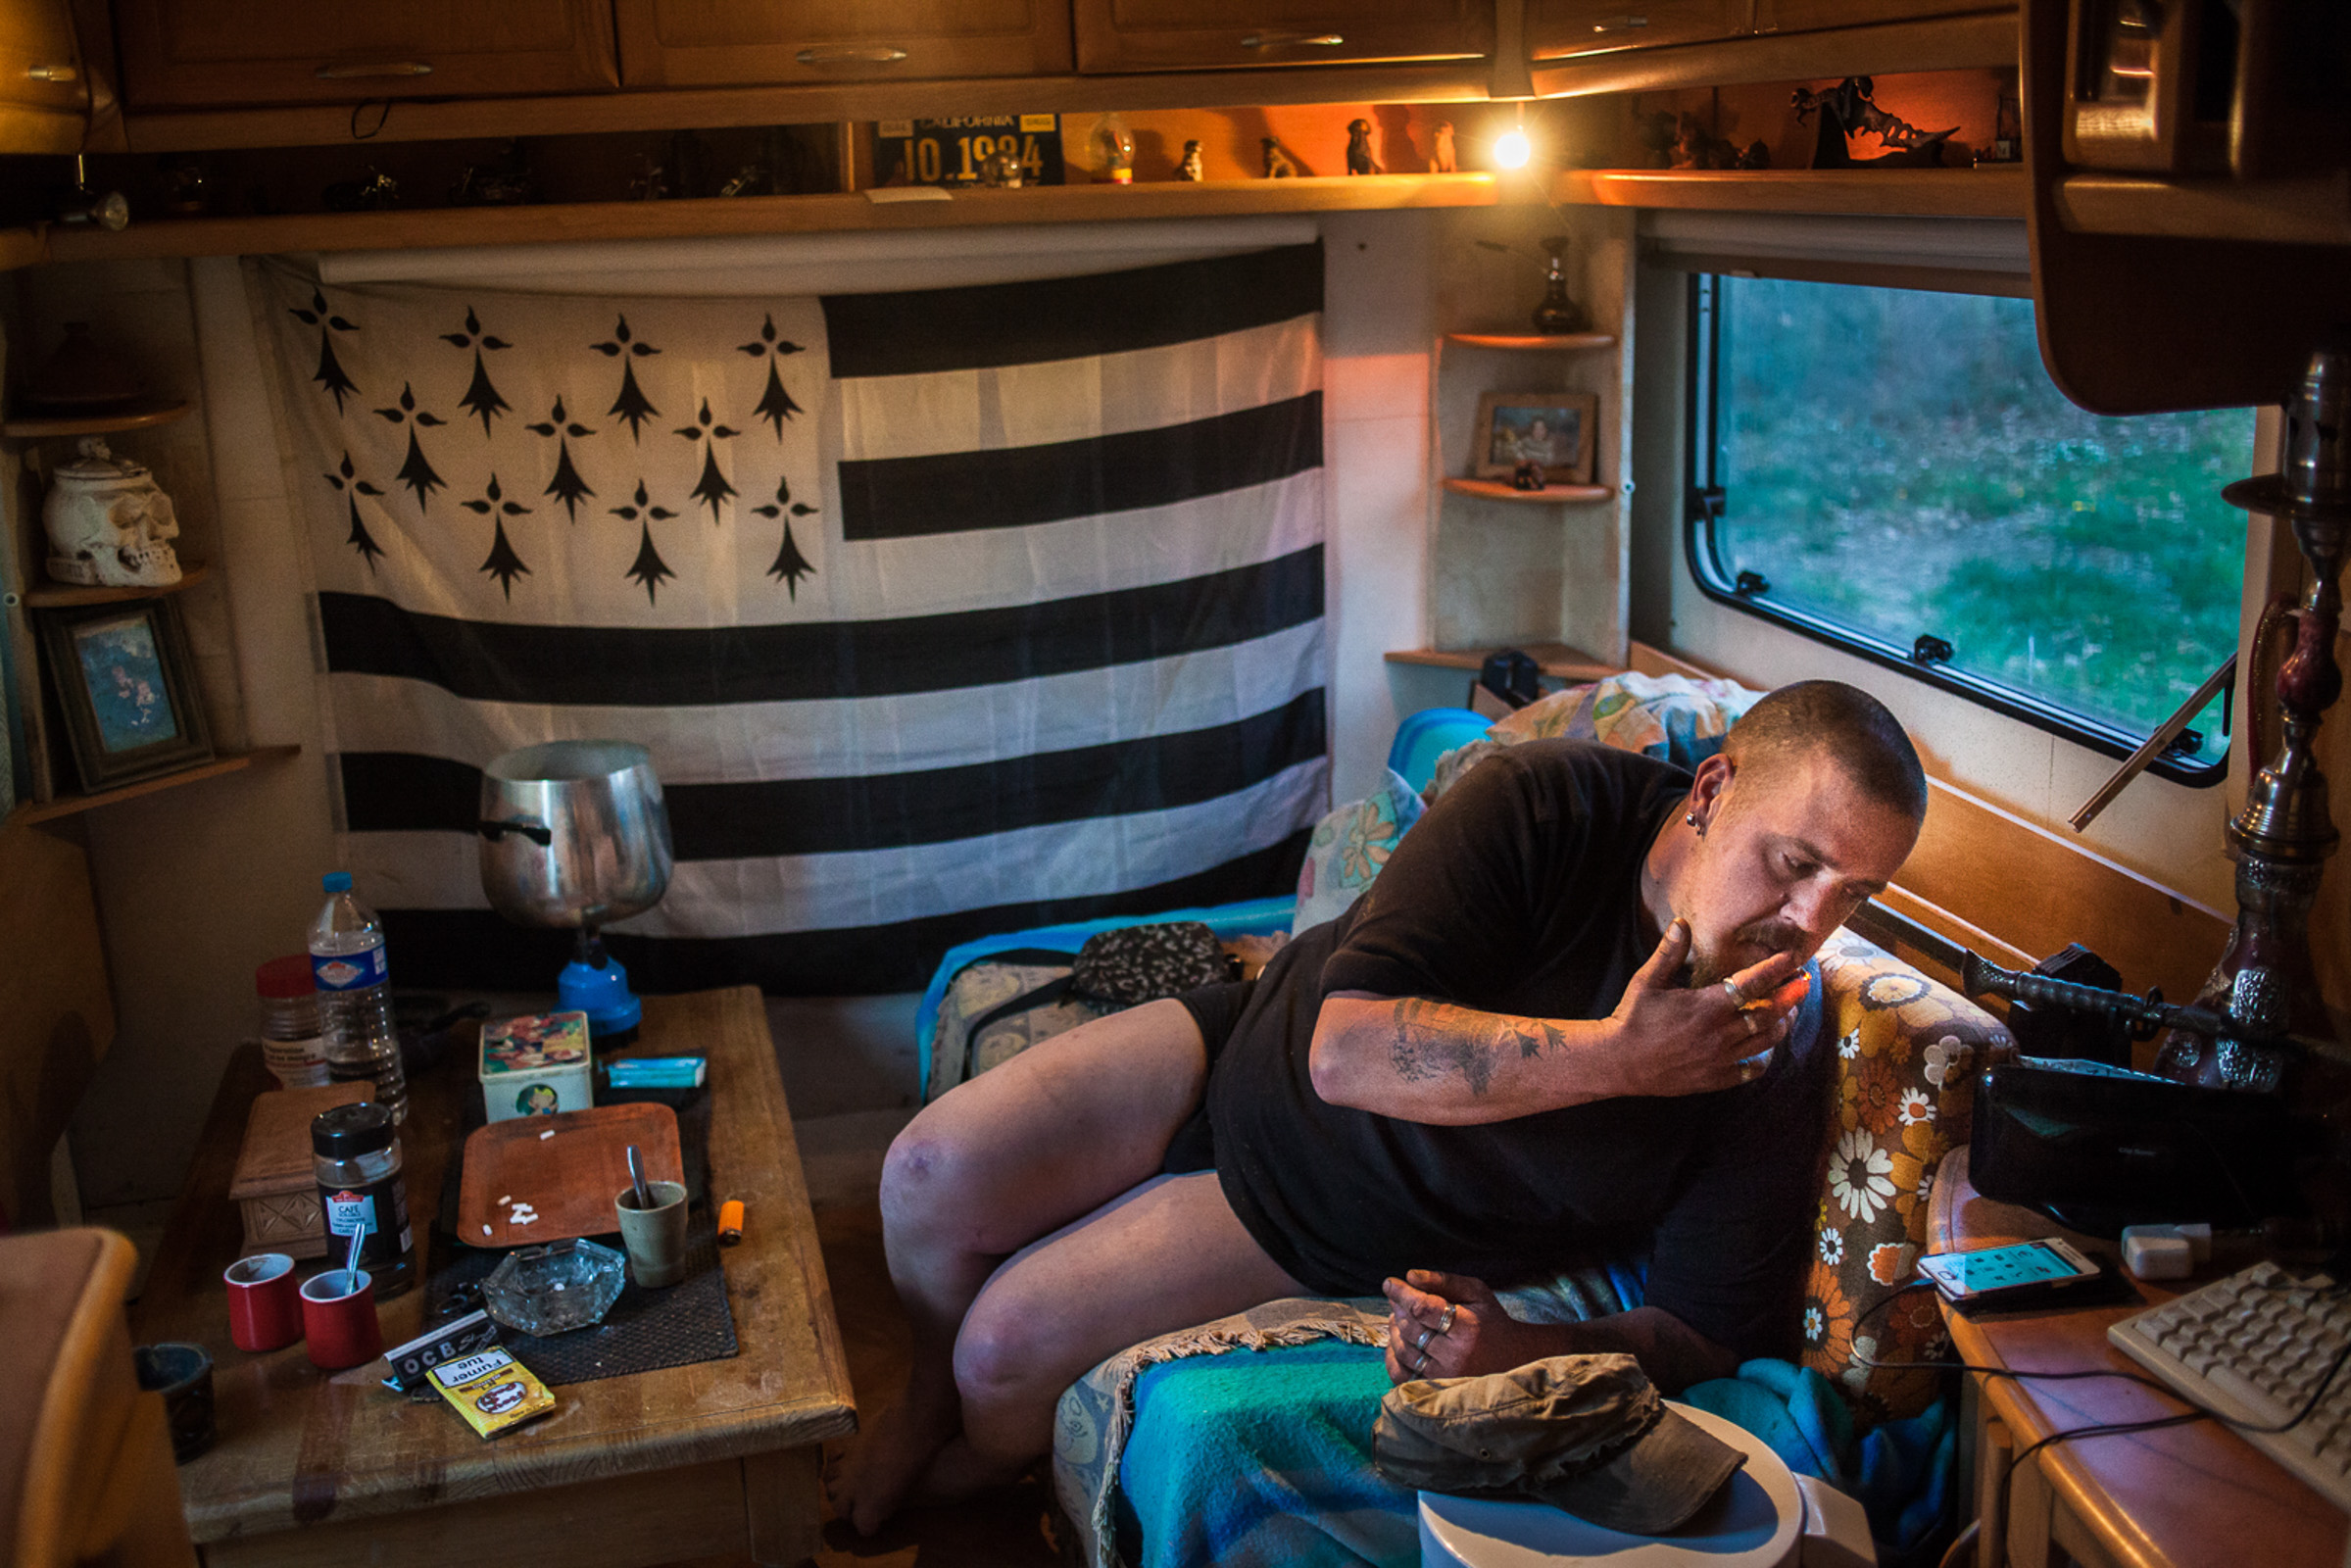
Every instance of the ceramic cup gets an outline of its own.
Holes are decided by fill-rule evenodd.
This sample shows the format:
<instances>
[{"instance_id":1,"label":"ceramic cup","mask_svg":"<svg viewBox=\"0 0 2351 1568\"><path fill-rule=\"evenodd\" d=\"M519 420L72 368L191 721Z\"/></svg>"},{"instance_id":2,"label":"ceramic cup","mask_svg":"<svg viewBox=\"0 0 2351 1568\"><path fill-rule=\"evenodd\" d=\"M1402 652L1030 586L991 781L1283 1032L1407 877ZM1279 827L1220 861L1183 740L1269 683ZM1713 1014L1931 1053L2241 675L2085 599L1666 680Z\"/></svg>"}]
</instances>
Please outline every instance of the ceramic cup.
<instances>
[{"instance_id":1,"label":"ceramic cup","mask_svg":"<svg viewBox=\"0 0 2351 1568\"><path fill-rule=\"evenodd\" d=\"M674 1285L685 1276L687 1200L685 1187L675 1182L656 1181L647 1183L654 1203L650 1208L637 1208L634 1187L622 1190L615 1199L615 1210L633 1277L640 1286L655 1288Z\"/></svg>"},{"instance_id":2,"label":"ceramic cup","mask_svg":"<svg viewBox=\"0 0 2351 1568\"><path fill-rule=\"evenodd\" d=\"M273 1350L303 1338L303 1313L293 1258L284 1253L265 1252L240 1258L224 1272L231 1339L238 1348L251 1352Z\"/></svg>"},{"instance_id":3,"label":"ceramic cup","mask_svg":"<svg viewBox=\"0 0 2351 1568\"><path fill-rule=\"evenodd\" d=\"M300 1290L307 1352L313 1363L323 1369L334 1370L364 1364L379 1356L384 1348L369 1273L364 1270L325 1270L303 1284Z\"/></svg>"},{"instance_id":4,"label":"ceramic cup","mask_svg":"<svg viewBox=\"0 0 2351 1568\"><path fill-rule=\"evenodd\" d=\"M140 1390L163 1396L175 1463L184 1463L210 1448L215 1438L213 1362L209 1353L200 1346L178 1342L137 1347L132 1353Z\"/></svg>"}]
</instances>

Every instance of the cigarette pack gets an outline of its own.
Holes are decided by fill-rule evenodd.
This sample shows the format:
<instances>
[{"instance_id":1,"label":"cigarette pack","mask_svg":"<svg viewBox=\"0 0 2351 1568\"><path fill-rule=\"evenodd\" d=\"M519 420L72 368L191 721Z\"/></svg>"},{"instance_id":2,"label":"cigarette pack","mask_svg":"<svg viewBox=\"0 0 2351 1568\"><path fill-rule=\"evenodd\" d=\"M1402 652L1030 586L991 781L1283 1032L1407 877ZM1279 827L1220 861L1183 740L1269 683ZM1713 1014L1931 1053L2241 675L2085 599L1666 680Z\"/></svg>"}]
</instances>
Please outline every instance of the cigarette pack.
<instances>
[{"instance_id":1,"label":"cigarette pack","mask_svg":"<svg viewBox=\"0 0 2351 1568\"><path fill-rule=\"evenodd\" d=\"M495 1348L430 1368L426 1375L432 1386L484 1440L553 1410L558 1402L544 1385L506 1349Z\"/></svg>"}]
</instances>

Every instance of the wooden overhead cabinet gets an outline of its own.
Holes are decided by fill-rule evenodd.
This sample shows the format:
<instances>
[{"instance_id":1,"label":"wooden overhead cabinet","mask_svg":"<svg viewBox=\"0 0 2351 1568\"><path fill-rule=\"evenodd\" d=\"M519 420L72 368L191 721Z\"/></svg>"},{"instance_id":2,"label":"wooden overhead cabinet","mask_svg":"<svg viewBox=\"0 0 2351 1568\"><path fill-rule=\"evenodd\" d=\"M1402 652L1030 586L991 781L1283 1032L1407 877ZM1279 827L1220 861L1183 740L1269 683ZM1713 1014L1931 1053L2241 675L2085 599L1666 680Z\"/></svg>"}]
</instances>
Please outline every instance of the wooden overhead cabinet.
<instances>
[{"instance_id":1,"label":"wooden overhead cabinet","mask_svg":"<svg viewBox=\"0 0 2351 1568\"><path fill-rule=\"evenodd\" d=\"M1075 0L1078 69L1089 74L1476 58L1492 52L1494 7L1469 0L1358 0L1353 5L1306 0Z\"/></svg>"},{"instance_id":2,"label":"wooden overhead cabinet","mask_svg":"<svg viewBox=\"0 0 2351 1568\"><path fill-rule=\"evenodd\" d=\"M235 105L269 105L424 97L505 96L588 91L615 86L618 81L609 0L368 0L362 4L300 4L282 0L117 0L116 16L125 102L134 110Z\"/></svg>"},{"instance_id":3,"label":"wooden overhead cabinet","mask_svg":"<svg viewBox=\"0 0 2351 1568\"><path fill-rule=\"evenodd\" d=\"M1636 48L1717 40L1742 29L1748 14L1748 0L1527 0L1526 28L1530 55L1537 60L1558 59Z\"/></svg>"},{"instance_id":4,"label":"wooden overhead cabinet","mask_svg":"<svg viewBox=\"0 0 2351 1568\"><path fill-rule=\"evenodd\" d=\"M90 90L64 0L24 0L0 7L0 154L58 154L79 151L87 122Z\"/></svg>"},{"instance_id":5,"label":"wooden overhead cabinet","mask_svg":"<svg viewBox=\"0 0 2351 1568\"><path fill-rule=\"evenodd\" d=\"M1752 18L1741 30L1760 32L1798 32L1891 22L1905 22L1991 11L2015 11L2015 5L1980 0L1735 0L1742 9L1752 4Z\"/></svg>"},{"instance_id":6,"label":"wooden overhead cabinet","mask_svg":"<svg viewBox=\"0 0 2351 1568\"><path fill-rule=\"evenodd\" d=\"M1531 56L1539 60L1562 59L1644 47L1698 43L1766 34L1791 33L2015 10L2000 0L1527 0L1526 24Z\"/></svg>"},{"instance_id":7,"label":"wooden overhead cabinet","mask_svg":"<svg viewBox=\"0 0 2351 1568\"><path fill-rule=\"evenodd\" d=\"M1067 0L614 0L623 79L629 86L684 86L1063 74L1072 69L1071 27Z\"/></svg>"}]
</instances>

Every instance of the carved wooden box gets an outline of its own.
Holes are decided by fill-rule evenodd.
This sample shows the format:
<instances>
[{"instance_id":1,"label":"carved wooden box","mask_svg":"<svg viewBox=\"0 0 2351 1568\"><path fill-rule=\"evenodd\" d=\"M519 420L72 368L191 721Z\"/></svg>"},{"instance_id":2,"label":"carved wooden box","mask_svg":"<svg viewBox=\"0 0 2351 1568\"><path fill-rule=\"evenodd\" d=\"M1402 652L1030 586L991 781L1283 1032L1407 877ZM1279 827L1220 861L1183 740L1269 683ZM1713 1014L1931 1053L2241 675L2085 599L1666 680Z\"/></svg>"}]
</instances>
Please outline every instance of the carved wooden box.
<instances>
[{"instance_id":1,"label":"carved wooden box","mask_svg":"<svg viewBox=\"0 0 2351 1568\"><path fill-rule=\"evenodd\" d=\"M313 1167L310 1129L313 1118L332 1105L372 1099L372 1087L365 1081L263 1093L253 1102L228 1197L240 1205L244 1231L243 1253L280 1251L297 1258L321 1257L326 1250L323 1221Z\"/></svg>"}]
</instances>

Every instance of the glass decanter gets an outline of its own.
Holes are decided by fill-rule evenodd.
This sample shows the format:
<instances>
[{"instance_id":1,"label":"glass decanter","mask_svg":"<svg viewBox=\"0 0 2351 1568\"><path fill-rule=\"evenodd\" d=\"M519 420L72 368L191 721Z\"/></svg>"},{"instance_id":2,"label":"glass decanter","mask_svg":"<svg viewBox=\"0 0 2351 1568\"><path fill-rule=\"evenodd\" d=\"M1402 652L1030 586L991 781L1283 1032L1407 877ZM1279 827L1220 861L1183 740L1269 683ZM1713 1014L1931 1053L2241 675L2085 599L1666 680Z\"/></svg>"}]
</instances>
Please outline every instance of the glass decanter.
<instances>
[{"instance_id":1,"label":"glass decanter","mask_svg":"<svg viewBox=\"0 0 2351 1568\"><path fill-rule=\"evenodd\" d=\"M1570 297L1562 271L1569 240L1563 235L1545 238L1541 243L1549 256L1544 296L1533 313L1533 323L1538 334L1558 335L1587 331L1590 325L1590 314Z\"/></svg>"}]
</instances>

